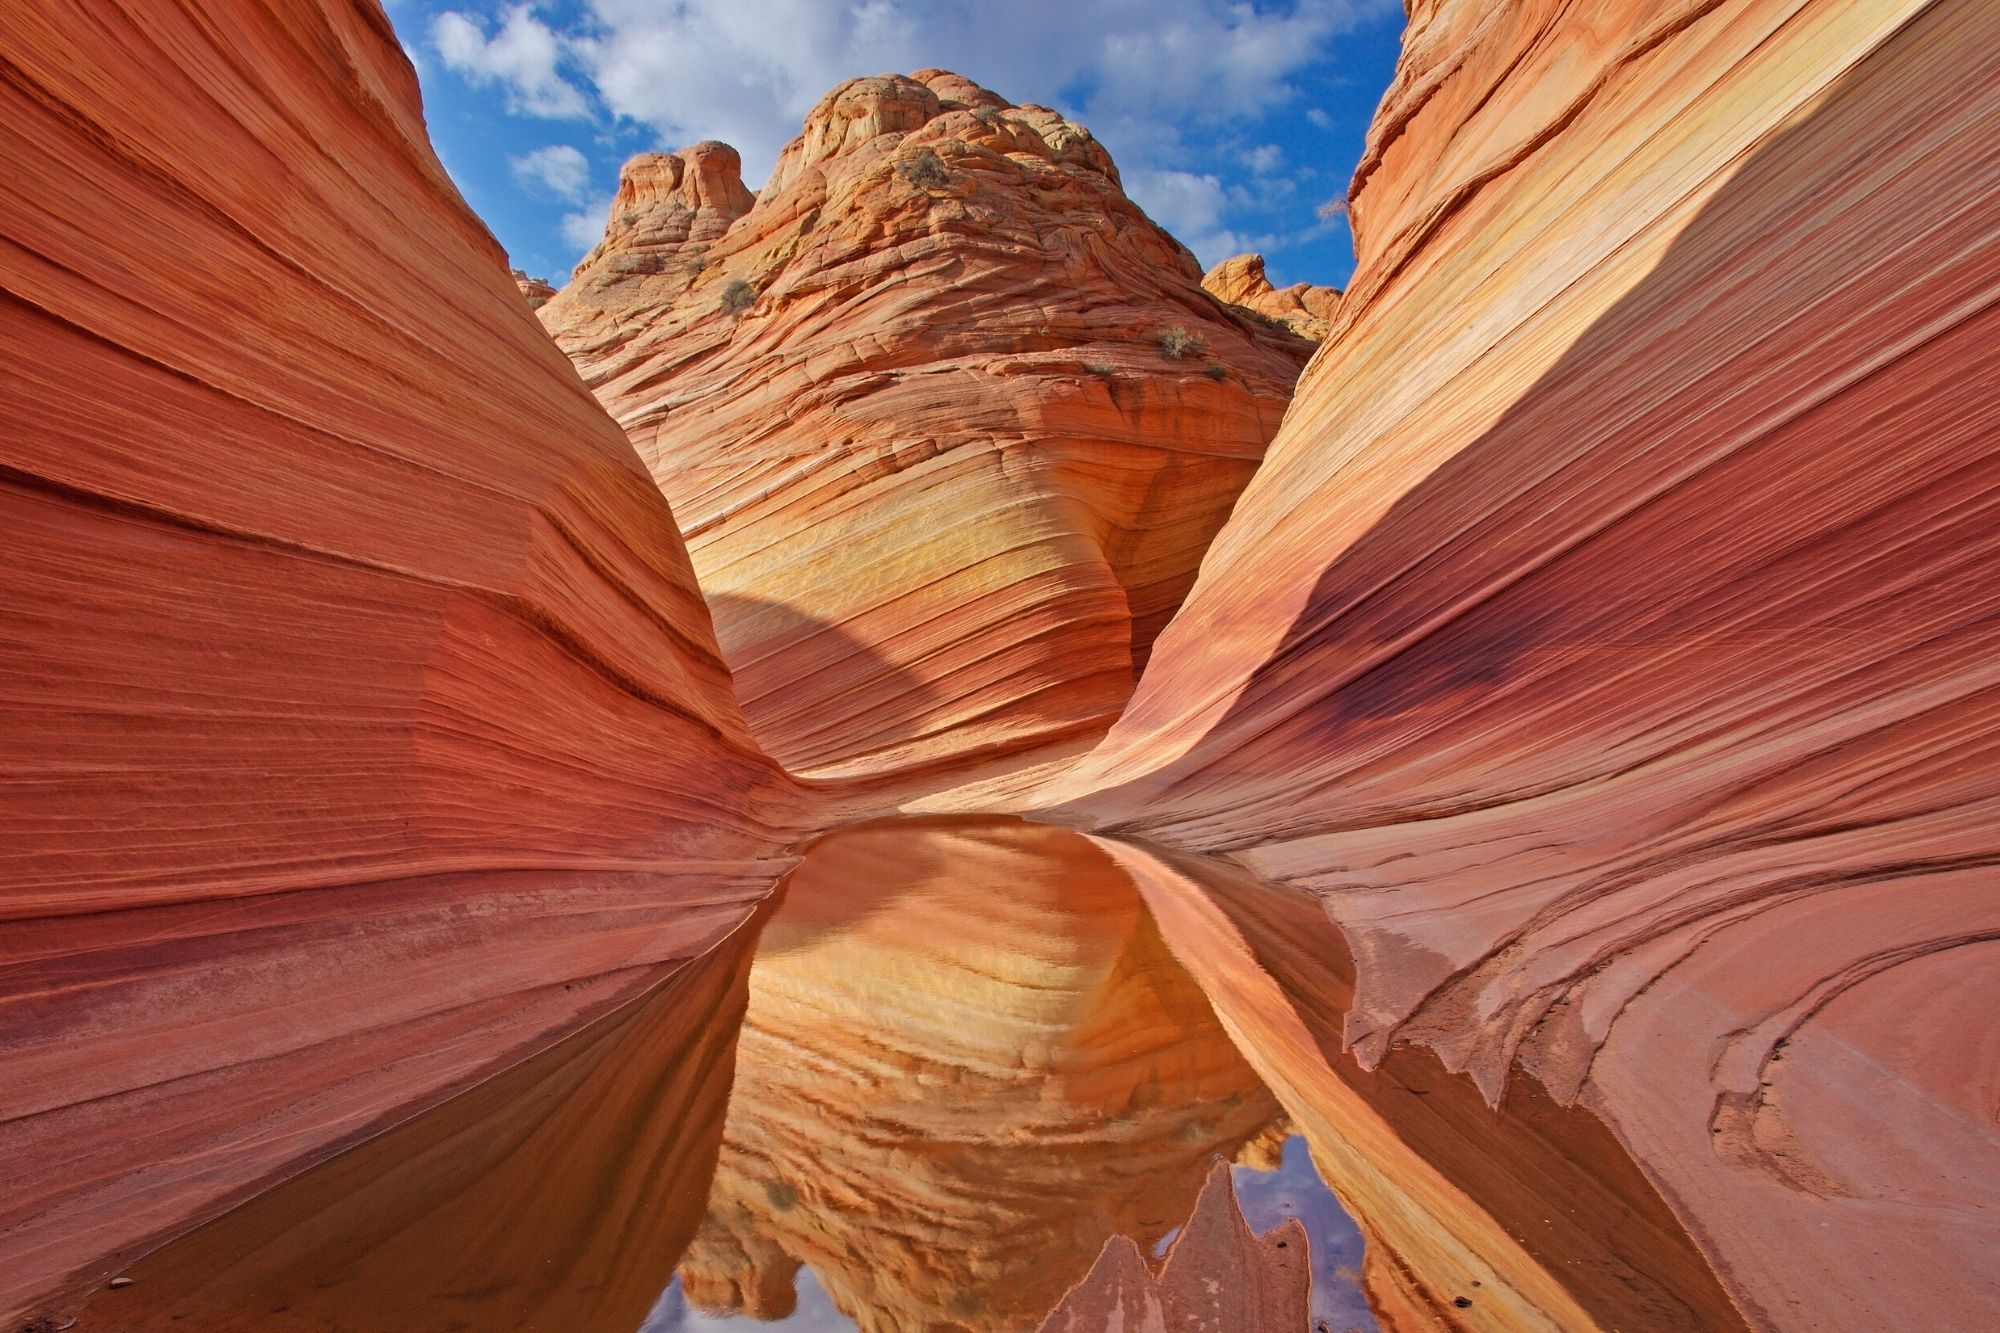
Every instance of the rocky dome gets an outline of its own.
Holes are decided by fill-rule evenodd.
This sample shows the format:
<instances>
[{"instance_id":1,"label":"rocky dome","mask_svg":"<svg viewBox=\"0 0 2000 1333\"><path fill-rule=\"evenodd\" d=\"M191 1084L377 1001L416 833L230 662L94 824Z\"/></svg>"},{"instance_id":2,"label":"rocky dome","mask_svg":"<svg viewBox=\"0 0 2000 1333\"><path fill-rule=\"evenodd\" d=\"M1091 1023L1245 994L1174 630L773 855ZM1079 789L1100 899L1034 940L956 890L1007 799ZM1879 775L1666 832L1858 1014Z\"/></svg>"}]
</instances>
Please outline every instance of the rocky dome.
<instances>
[{"instance_id":1,"label":"rocky dome","mask_svg":"<svg viewBox=\"0 0 2000 1333\"><path fill-rule=\"evenodd\" d=\"M1087 130L1040 106L1019 106L948 71L849 80L820 100L754 200L738 182L736 154L714 144L629 162L605 236L540 316L644 458L679 517L753 729L789 767L816 772L884 772L1092 736L1110 722L1281 416L1309 343L1204 293L1195 259L1123 194L1113 160Z\"/></svg>"}]
</instances>

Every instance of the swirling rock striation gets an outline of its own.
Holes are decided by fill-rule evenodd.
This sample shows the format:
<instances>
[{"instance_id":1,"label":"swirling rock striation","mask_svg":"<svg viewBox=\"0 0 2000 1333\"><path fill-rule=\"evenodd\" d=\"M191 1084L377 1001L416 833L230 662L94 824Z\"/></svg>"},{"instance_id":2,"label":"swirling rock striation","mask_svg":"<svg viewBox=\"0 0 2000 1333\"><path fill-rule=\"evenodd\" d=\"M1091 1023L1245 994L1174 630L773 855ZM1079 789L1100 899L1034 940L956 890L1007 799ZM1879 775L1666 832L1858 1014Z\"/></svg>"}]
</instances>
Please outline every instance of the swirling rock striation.
<instances>
[{"instance_id":1,"label":"swirling rock striation","mask_svg":"<svg viewBox=\"0 0 2000 1333\"><path fill-rule=\"evenodd\" d=\"M644 457L679 518L748 717L761 741L791 768L822 774L883 773L1095 734L1108 725L1277 423L1310 344L1207 295L1193 257L1125 197L1109 154L1080 126L938 71L850 80L821 100L754 200L740 182L737 154L721 143L638 157L626 166L604 239L540 316Z\"/></svg>"},{"instance_id":2,"label":"swirling rock striation","mask_svg":"<svg viewBox=\"0 0 2000 1333\"><path fill-rule=\"evenodd\" d=\"M1371 1063L1403 1041L1426 1042L1497 1097L1515 1067L1601 1112L1675 1202L1753 1321L1787 1327L1992 1321L2000 1298L1983 1274L2000 1245L1993 1044L1983 1015L2000 975L2000 398L2000 11L1980 3L1687 2L1649 6L1440 0L1413 6L1405 53L1351 196L1361 264L1282 428L1113 733L1054 797L1070 817L1232 853L1263 874L1309 883L1353 940L1360 988L1347 1032Z\"/></svg>"},{"instance_id":3,"label":"swirling rock striation","mask_svg":"<svg viewBox=\"0 0 2000 1333\"><path fill-rule=\"evenodd\" d=\"M0 1178L0 1310L63 1282L100 1276L115 1256L603 1006L737 922L769 885L796 819L793 789L748 736L669 510L630 448L526 309L497 246L459 198L425 141L415 77L378 7L346 4L52 4L0 11L0 541L0 918Z\"/></svg>"}]
</instances>

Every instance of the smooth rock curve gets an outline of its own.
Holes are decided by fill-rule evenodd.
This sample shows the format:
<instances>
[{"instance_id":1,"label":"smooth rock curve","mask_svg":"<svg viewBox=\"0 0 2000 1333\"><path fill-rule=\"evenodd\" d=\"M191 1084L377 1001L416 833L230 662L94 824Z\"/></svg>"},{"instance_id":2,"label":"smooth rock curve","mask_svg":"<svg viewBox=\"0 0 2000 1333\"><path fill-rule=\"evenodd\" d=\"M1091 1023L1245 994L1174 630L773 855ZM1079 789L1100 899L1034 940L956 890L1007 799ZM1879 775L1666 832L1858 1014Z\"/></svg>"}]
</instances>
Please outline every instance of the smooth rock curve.
<instances>
[{"instance_id":1,"label":"smooth rock curve","mask_svg":"<svg viewBox=\"0 0 2000 1333\"><path fill-rule=\"evenodd\" d=\"M99 1280L118 1256L599 1010L732 927L767 890L796 824L797 793L747 733L669 510L625 440L532 318L494 241L460 199L425 140L415 75L377 5L303 1L183 7L58 1L0 10L0 506L0 920L0 1178L0 1311L64 1284Z\"/></svg>"},{"instance_id":2,"label":"smooth rock curve","mask_svg":"<svg viewBox=\"0 0 2000 1333\"><path fill-rule=\"evenodd\" d=\"M1049 798L1062 817L1231 854L1264 875L1310 884L1354 942L1359 990L1348 1033L1368 1062L1420 1040L1498 1097L1517 1066L1604 1116L1675 1204L1755 1323L1798 1328L2000 1319L1990 1257L2000 1250L1995 1046L1984 1016L2000 973L2000 139L2000 9L1978 3L1685 2L1660 5L1438 0L1414 5L1399 76L1379 114L1351 201L1362 262L1282 428L1113 733Z\"/></svg>"}]
</instances>

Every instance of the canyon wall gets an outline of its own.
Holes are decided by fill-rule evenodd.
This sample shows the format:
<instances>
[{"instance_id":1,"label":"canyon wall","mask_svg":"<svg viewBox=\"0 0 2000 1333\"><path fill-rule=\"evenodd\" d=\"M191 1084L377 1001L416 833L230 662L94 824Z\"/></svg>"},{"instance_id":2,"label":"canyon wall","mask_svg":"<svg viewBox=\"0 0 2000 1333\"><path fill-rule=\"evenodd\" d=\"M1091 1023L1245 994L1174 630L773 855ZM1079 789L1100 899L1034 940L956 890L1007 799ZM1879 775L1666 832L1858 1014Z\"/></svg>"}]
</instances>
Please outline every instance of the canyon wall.
<instances>
[{"instance_id":1,"label":"canyon wall","mask_svg":"<svg viewBox=\"0 0 2000 1333\"><path fill-rule=\"evenodd\" d=\"M670 512L629 445L533 319L493 240L460 200L426 143L414 72L373 4L69 5L58 1L0 11L0 465L0 918L0 1179L0 1310L154 1235L604 1005L737 922L769 885L793 820L791 788L747 734Z\"/></svg>"},{"instance_id":2,"label":"canyon wall","mask_svg":"<svg viewBox=\"0 0 2000 1333\"><path fill-rule=\"evenodd\" d=\"M832 775L908 770L1101 733L1122 706L1158 632L1184 596L1203 552L1271 438L1310 343L1204 293L1195 259L1124 196L1114 163L1086 130L1041 107L1016 105L951 73L850 80L821 100L754 200L741 182L735 150L716 143L636 158L625 167L605 238L539 315L632 440L677 512L747 714L761 741L793 770Z\"/></svg>"},{"instance_id":3,"label":"canyon wall","mask_svg":"<svg viewBox=\"0 0 2000 1333\"><path fill-rule=\"evenodd\" d=\"M1751 1319L1787 1328L1981 1322L2000 1311L1984 1273L1996 1248L1995 1065L1986 1014L2000 975L2000 470L2000 9L1971 0L1854 5L1815 0L1619 4L1420 2L1351 196L1361 264L1281 429L1112 734L1048 800L1056 816L1232 855L1261 874L1308 884L1349 935L1359 975L1347 1035L1371 1065L1405 1042L1425 1042L1497 1099L1520 1070L1602 1114L1688 1224Z\"/></svg>"}]
</instances>

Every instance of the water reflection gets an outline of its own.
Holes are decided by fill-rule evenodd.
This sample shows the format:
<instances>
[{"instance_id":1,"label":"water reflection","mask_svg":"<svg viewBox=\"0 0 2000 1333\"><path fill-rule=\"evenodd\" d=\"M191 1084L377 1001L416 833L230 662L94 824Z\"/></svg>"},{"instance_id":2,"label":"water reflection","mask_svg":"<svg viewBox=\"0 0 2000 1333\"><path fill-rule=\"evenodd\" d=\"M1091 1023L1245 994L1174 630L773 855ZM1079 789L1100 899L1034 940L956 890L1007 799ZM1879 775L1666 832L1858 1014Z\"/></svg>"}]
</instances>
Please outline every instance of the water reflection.
<instances>
[{"instance_id":1,"label":"water reflection","mask_svg":"<svg viewBox=\"0 0 2000 1333\"><path fill-rule=\"evenodd\" d=\"M1645 1178L1598 1123L1527 1088L1496 1116L1468 1082L1406 1052L1373 1074L1358 1070L1339 1040L1352 983L1340 938L1314 903L1227 867L1009 819L885 822L838 831L815 843L774 910L634 1004L481 1086L264 1194L152 1255L84 1309L80 1329L341 1330L358 1333L523 1329L722 1330L776 1322L794 1330L1032 1330L1117 1233L1149 1250L1188 1216L1213 1156L1233 1160L1245 1215L1258 1232L1297 1215L1311 1238L1314 1328L1727 1328L1741 1325L1733 1306Z\"/></svg>"},{"instance_id":2,"label":"water reflection","mask_svg":"<svg viewBox=\"0 0 2000 1333\"><path fill-rule=\"evenodd\" d=\"M1278 1107L1221 1028L1199 989L1163 944L1131 881L1086 837L1013 821L916 825L901 821L840 832L814 848L769 927L756 966L709 1214L680 1266L691 1305L774 1317L789 1313L794 1273L807 1264L835 1302L865 1330L1033 1328L1117 1232L1148 1242L1188 1215L1212 1155L1233 1158L1277 1119Z\"/></svg>"},{"instance_id":3,"label":"water reflection","mask_svg":"<svg viewBox=\"0 0 2000 1333\"><path fill-rule=\"evenodd\" d=\"M1103 844L1134 878L1177 957L1188 965L1240 1047L1304 1132L1320 1170L1361 1224L1366 1246L1363 1280L1370 1304L1386 1327L1725 1330L1747 1327L1743 1317L1656 1189L1605 1126L1582 1108L1559 1106L1527 1076L1517 1077L1498 1113L1489 1107L1470 1079L1449 1073L1423 1048L1398 1048L1374 1071L1361 1070L1342 1039L1354 974L1344 942L1318 905L1303 895L1260 883L1236 866L1133 844Z\"/></svg>"},{"instance_id":4,"label":"water reflection","mask_svg":"<svg viewBox=\"0 0 2000 1333\"><path fill-rule=\"evenodd\" d=\"M538 1056L246 1203L130 1268L131 1286L101 1293L84 1309L78 1328L129 1331L345 1330L356 1333L534 1328L574 1330L636 1328L654 1302L700 1220L719 1143L737 1025L746 999L753 927L685 968L646 996Z\"/></svg>"}]
</instances>

